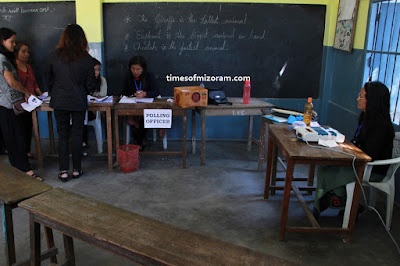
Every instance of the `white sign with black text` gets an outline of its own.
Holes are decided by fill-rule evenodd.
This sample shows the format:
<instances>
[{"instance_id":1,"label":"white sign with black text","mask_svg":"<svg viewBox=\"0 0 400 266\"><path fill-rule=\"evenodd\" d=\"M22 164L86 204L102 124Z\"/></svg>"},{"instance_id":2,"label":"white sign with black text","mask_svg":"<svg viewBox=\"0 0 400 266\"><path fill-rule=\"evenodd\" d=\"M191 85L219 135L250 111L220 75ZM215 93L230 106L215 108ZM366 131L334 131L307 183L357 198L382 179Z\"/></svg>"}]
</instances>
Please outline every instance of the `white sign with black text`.
<instances>
[{"instance_id":1,"label":"white sign with black text","mask_svg":"<svg viewBox=\"0 0 400 266\"><path fill-rule=\"evenodd\" d=\"M144 127L147 128L171 128L172 120L172 110L170 109L144 109L144 114L143 112L144 120Z\"/></svg>"}]
</instances>

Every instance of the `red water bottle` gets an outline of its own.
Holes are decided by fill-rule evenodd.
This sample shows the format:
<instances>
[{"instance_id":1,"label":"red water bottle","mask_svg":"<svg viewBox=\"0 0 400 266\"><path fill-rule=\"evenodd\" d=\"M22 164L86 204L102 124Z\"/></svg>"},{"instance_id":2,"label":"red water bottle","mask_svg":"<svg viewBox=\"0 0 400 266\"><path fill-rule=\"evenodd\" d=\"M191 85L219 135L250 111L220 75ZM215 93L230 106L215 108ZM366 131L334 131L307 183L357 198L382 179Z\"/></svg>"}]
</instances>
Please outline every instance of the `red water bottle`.
<instances>
[{"instance_id":1,"label":"red water bottle","mask_svg":"<svg viewBox=\"0 0 400 266\"><path fill-rule=\"evenodd\" d=\"M250 95L251 87L250 80L246 80L244 84L243 93L243 104L249 104L250 102Z\"/></svg>"}]
</instances>

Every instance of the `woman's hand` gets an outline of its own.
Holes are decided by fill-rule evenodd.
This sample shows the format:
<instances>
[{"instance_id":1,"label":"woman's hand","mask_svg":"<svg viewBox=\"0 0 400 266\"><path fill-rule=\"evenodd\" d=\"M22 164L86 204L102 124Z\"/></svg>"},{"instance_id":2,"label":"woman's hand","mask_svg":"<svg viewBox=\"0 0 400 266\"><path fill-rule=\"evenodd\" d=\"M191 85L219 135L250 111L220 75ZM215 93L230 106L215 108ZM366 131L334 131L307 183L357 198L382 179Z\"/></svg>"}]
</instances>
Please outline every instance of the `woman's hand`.
<instances>
[{"instance_id":1,"label":"woman's hand","mask_svg":"<svg viewBox=\"0 0 400 266\"><path fill-rule=\"evenodd\" d=\"M11 87L15 90L20 92L23 93L26 101L27 102L31 94L25 87L23 87L21 83L15 79L13 74L11 71L5 70L3 72L4 77L9 85Z\"/></svg>"},{"instance_id":2,"label":"woman's hand","mask_svg":"<svg viewBox=\"0 0 400 266\"><path fill-rule=\"evenodd\" d=\"M139 98L143 98L147 96L147 95L146 91L138 90L140 91L136 91L134 95L136 96L134 97L141 99Z\"/></svg>"}]
</instances>

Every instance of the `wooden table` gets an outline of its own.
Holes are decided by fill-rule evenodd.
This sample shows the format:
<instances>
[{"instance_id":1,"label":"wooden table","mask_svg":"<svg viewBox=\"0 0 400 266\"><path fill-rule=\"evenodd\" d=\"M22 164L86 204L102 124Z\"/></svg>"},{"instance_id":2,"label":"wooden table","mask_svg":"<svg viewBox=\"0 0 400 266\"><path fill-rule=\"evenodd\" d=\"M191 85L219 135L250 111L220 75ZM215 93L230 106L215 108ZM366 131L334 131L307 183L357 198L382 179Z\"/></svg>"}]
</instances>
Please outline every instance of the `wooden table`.
<instances>
[{"instance_id":1,"label":"wooden table","mask_svg":"<svg viewBox=\"0 0 400 266\"><path fill-rule=\"evenodd\" d=\"M182 147L182 151L144 151L140 154L159 155L182 155L183 159L183 168L186 168L186 146L187 136L186 132L187 116L187 110L179 106L169 102L165 99L155 99L153 103L119 103L115 104L114 109L114 121L115 125L114 129L115 143L116 150L119 146L119 129L118 124L119 116L130 116L134 115L143 116L143 109L172 109L172 116L183 116L183 132Z\"/></svg>"},{"instance_id":2,"label":"wooden table","mask_svg":"<svg viewBox=\"0 0 400 266\"><path fill-rule=\"evenodd\" d=\"M40 139L37 114L38 111L47 111L49 131L50 143L50 152L55 153L54 137L53 126L52 114L53 110L48 103L44 103L41 105L32 112L33 126L33 131L35 139L37 157L38 161L38 167L40 170L43 166L43 157L41 152ZM111 110L117 100L117 97L114 97L113 103L94 103L90 102L88 109L90 111L102 111L106 112L106 120L107 140L107 144L108 166L109 170L112 170L113 164L112 159L112 119Z\"/></svg>"},{"instance_id":3,"label":"wooden table","mask_svg":"<svg viewBox=\"0 0 400 266\"><path fill-rule=\"evenodd\" d=\"M5 249L6 265L13 265L16 261L16 256L14 236L14 232L12 210L17 207L18 203L24 200L53 189L52 187L27 175L23 172L11 166L8 161L6 162L0 161L0 200L2 217L3 237ZM51 229L46 228L46 233L48 244L52 249L47 252L47 258L52 257L52 262L56 262L56 258L57 250L54 246L54 241ZM19 263L19 265L23 265L23 263Z\"/></svg>"},{"instance_id":4,"label":"wooden table","mask_svg":"<svg viewBox=\"0 0 400 266\"><path fill-rule=\"evenodd\" d=\"M283 201L282 206L279 239L283 240L286 232L342 233L347 235L347 239L351 242L357 213L360 194L360 187L357 181L355 187L348 228L321 228L304 201L300 193L299 188L292 186L293 176L293 172L295 164L308 164L312 170L308 172L313 175L314 165L332 165L341 166L345 165L352 166L353 157L345 154L325 149L312 148L295 137L295 133L291 126L286 124L277 124L275 125L269 125L267 167L264 194L264 198L268 200L272 174L276 175L276 154L276 149L280 150L285 158L287 163L287 168L285 180ZM307 215L313 227L288 227L287 224L290 193L293 189ZM362 182L363 173L366 163L372 159L348 141L345 142L335 149L349 153L356 156L355 165L360 182ZM275 187L275 189L280 189L280 187ZM310 189L305 186L305 190Z\"/></svg>"},{"instance_id":5,"label":"wooden table","mask_svg":"<svg viewBox=\"0 0 400 266\"><path fill-rule=\"evenodd\" d=\"M141 265L243 265L296 265L293 262L244 247L225 242L215 238L187 230L152 219L60 188L56 188L48 192L20 203L19 206L27 210L30 215L31 259L31 265L40 265L39 256L41 250L40 231L40 223L63 233L66 262L61 265L75 265L75 254L73 242L73 238L79 239L89 244L118 255Z\"/></svg>"},{"instance_id":6,"label":"wooden table","mask_svg":"<svg viewBox=\"0 0 400 266\"><path fill-rule=\"evenodd\" d=\"M253 128L253 119L255 115L262 115L262 109L272 107L273 105L264 101L260 99L255 98L251 98L250 104L243 104L243 98L239 97L229 97L228 101L232 103L232 105L208 105L205 107L198 107L192 111L192 153L194 154L196 150L196 133L195 112L199 113L201 117L201 165L205 165L205 143L206 139L205 135L206 127L206 116L249 116L247 150L250 151L252 142L255 142L261 150L260 141L252 137ZM261 168L259 162L259 169Z\"/></svg>"}]
</instances>

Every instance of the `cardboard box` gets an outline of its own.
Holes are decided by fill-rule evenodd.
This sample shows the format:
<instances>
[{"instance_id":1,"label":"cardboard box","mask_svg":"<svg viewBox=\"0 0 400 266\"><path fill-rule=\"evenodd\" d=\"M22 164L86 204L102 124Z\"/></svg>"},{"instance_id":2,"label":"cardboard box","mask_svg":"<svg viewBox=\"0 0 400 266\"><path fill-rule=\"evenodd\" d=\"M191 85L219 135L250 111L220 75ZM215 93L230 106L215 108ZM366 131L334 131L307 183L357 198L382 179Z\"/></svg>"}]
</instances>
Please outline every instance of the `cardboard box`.
<instances>
[{"instance_id":1,"label":"cardboard box","mask_svg":"<svg viewBox=\"0 0 400 266\"><path fill-rule=\"evenodd\" d=\"M174 90L174 103L184 108L195 106L207 106L208 100L208 90L202 87L198 86L187 86L183 87L175 87Z\"/></svg>"}]
</instances>

